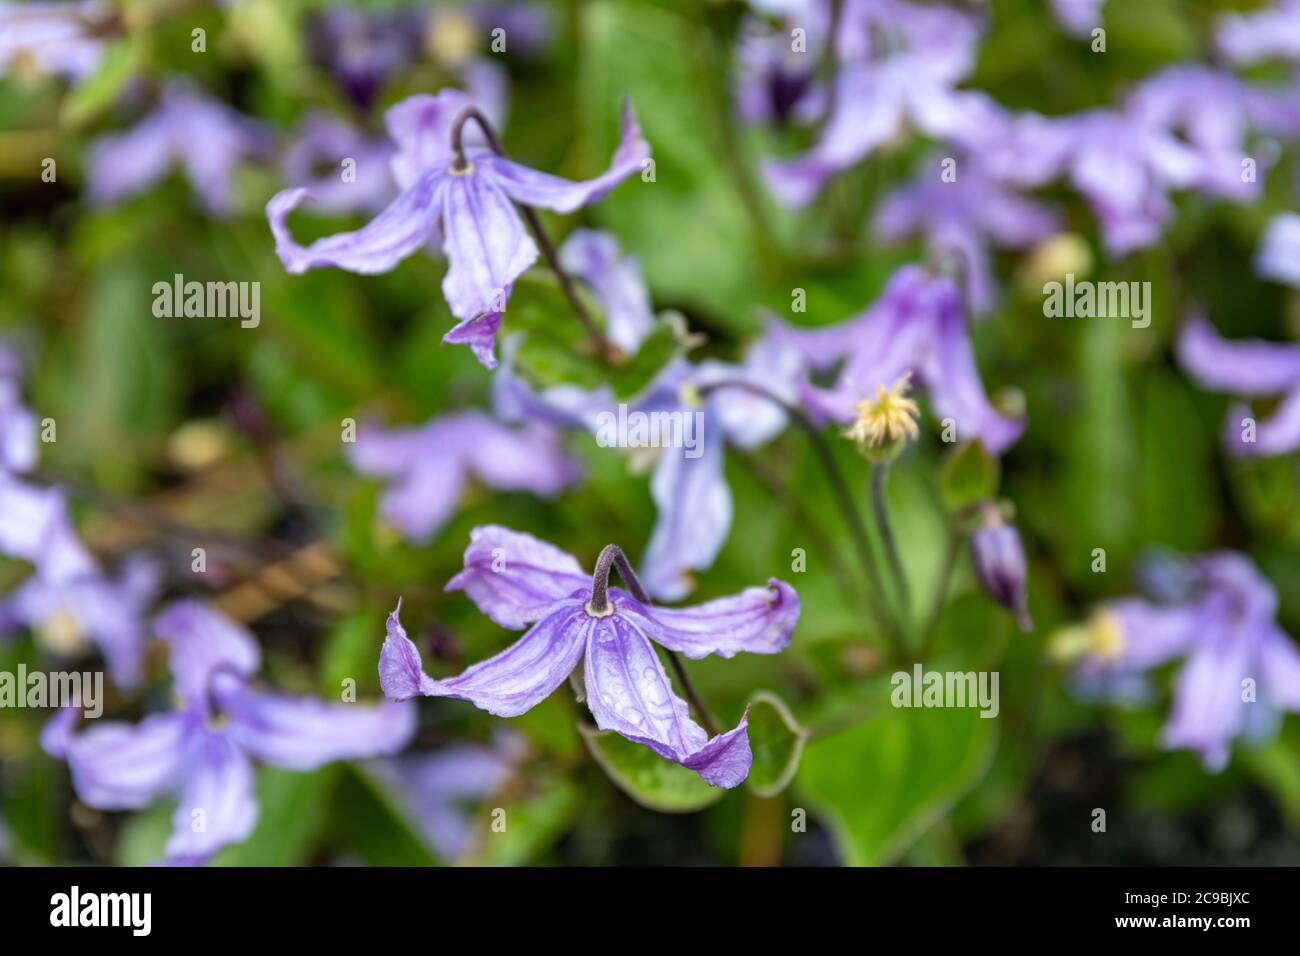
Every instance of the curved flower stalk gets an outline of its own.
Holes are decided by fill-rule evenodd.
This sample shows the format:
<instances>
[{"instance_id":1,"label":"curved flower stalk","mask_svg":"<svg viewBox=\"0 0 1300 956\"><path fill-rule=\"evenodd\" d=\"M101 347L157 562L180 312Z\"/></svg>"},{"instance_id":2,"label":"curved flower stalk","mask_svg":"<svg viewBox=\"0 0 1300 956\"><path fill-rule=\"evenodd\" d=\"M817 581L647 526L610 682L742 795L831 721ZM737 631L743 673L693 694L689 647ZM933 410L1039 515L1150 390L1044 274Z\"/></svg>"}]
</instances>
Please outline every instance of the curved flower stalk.
<instances>
[{"instance_id":1,"label":"curved flower stalk","mask_svg":"<svg viewBox=\"0 0 1300 956\"><path fill-rule=\"evenodd\" d=\"M572 556L529 535L496 526L475 528L465 555L465 569L448 583L447 590L464 590L482 612L504 627L528 630L513 646L453 677L436 681L423 672L419 653L400 624L397 609L390 615L379 667L382 687L388 697L401 701L420 695L464 699L497 716L510 717L525 713L556 690L579 664L584 664L586 700L599 727L645 745L664 758L698 772L711 785L730 788L745 780L752 760L744 716L735 729L713 737L690 717L687 703L677 697L651 642L695 660L713 654L729 658L739 652L776 653L788 643L799 614L799 598L790 586L773 578L768 584L689 608L672 609L652 606L616 547L605 548L592 578ZM609 570L614 561L631 592L608 587Z\"/></svg>"},{"instance_id":2,"label":"curved flower stalk","mask_svg":"<svg viewBox=\"0 0 1300 956\"><path fill-rule=\"evenodd\" d=\"M436 417L421 427L386 430L365 426L358 432L356 444L348 446L348 457L356 470L392 481L380 499L380 514L410 540L424 541L435 535L454 512L466 482L472 477L495 489L506 491L527 491L549 499L577 481L581 474L580 463L565 451L555 428L535 421L521 428L511 428L482 413L473 411Z\"/></svg>"},{"instance_id":3,"label":"curved flower stalk","mask_svg":"<svg viewBox=\"0 0 1300 956\"><path fill-rule=\"evenodd\" d=\"M282 174L289 185L308 189L322 210L333 212L360 211L374 213L388 204L395 195L395 184L389 169L393 150L387 141L369 137L354 127L321 111L309 113L302 123L294 140L285 150L281 162ZM349 159L354 165L352 178L344 178L343 163Z\"/></svg>"},{"instance_id":4,"label":"curved flower stalk","mask_svg":"<svg viewBox=\"0 0 1300 956\"><path fill-rule=\"evenodd\" d=\"M914 234L922 235L932 255L955 254L962 263L966 294L972 313L979 316L993 308L998 300L997 286L990 262L990 243L1003 248L1023 249L1047 238L1059 229L1060 217L1047 205L1016 194L988 174L975 159L958 161L956 179L945 180L938 163L931 163L913 182L894 191L883 200L873 224L878 237L893 243Z\"/></svg>"},{"instance_id":5,"label":"curved flower stalk","mask_svg":"<svg viewBox=\"0 0 1300 956\"><path fill-rule=\"evenodd\" d=\"M840 64L827 97L831 105L821 137L811 151L794 159L767 162L763 174L776 197L790 206L803 206L813 199L830 177L856 163L896 136L906 123L931 136L945 137L962 123L960 97L953 87L973 69L980 31L978 17L949 6L932 6L893 0L844 0L834 40Z\"/></svg>"},{"instance_id":6,"label":"curved flower stalk","mask_svg":"<svg viewBox=\"0 0 1300 956\"><path fill-rule=\"evenodd\" d=\"M1229 453L1241 457L1263 457L1286 454L1300 448L1300 343L1274 343L1256 339L1233 341L1222 339L1203 316L1193 313L1184 324L1177 343L1178 358L1185 370L1202 386L1244 397L1283 396L1280 403L1269 419L1256 422L1248 405L1239 401L1231 404L1224 429L1224 444Z\"/></svg>"},{"instance_id":7,"label":"curved flower stalk","mask_svg":"<svg viewBox=\"0 0 1300 956\"><path fill-rule=\"evenodd\" d=\"M1242 65L1248 65L1267 59L1300 60L1300 2L1296 0L1278 0L1269 7L1254 12L1226 14L1218 19L1216 34L1217 48L1231 62Z\"/></svg>"},{"instance_id":8,"label":"curved flower stalk","mask_svg":"<svg viewBox=\"0 0 1300 956\"><path fill-rule=\"evenodd\" d=\"M67 2L0 3L0 75L20 73L25 69L34 69L37 73L53 75L75 82L83 81L99 66L104 54L104 40L95 33L99 21L107 21L113 10L97 0Z\"/></svg>"},{"instance_id":9,"label":"curved flower stalk","mask_svg":"<svg viewBox=\"0 0 1300 956\"><path fill-rule=\"evenodd\" d=\"M294 241L286 223L290 212L311 195L304 188L280 191L266 206L280 261L294 275L319 267L336 267L363 274L383 273L439 234L449 264L442 290L452 312L460 323L444 340L472 343L484 364L492 368L491 344L514 282L536 260L539 251L512 202L568 213L600 198L622 180L639 171L650 153L628 102L624 105L621 142L607 172L591 180L574 182L526 168L487 148L467 147L462 138L466 121L475 115L473 104L463 92L447 89L435 96L411 96L387 112L388 130L398 149L392 168L402 193L362 229L319 239L306 248Z\"/></svg>"},{"instance_id":10,"label":"curved flower stalk","mask_svg":"<svg viewBox=\"0 0 1300 956\"><path fill-rule=\"evenodd\" d=\"M19 361L12 352L0 345L0 553L31 563L34 572L12 593L0 598L0 640L23 626L35 632L47 649L65 656L81 654L92 642L103 654L115 683L122 687L131 687L141 678L146 612L158 589L157 570L143 558L128 559L115 579L103 573L76 535L66 500L60 489L40 487L19 476L36 466L38 445L35 415L20 400Z\"/></svg>"},{"instance_id":11,"label":"curved flower stalk","mask_svg":"<svg viewBox=\"0 0 1300 956\"><path fill-rule=\"evenodd\" d=\"M182 170L202 208L209 214L220 218L233 212L232 178L236 165L245 158L268 155L273 143L269 131L260 123L245 116L190 86L187 81L172 81L163 91L156 109L128 131L102 136L91 145L87 173L87 196L94 205L110 205L137 194L164 178L175 166Z\"/></svg>"},{"instance_id":12,"label":"curved flower stalk","mask_svg":"<svg viewBox=\"0 0 1300 956\"><path fill-rule=\"evenodd\" d=\"M1217 772L1225 766L1236 738L1257 739L1275 734L1283 711L1300 711L1300 650L1276 624L1277 596L1274 587L1245 556L1231 552L1218 552L1188 560L1184 593L1160 603L1129 597L1102 605L1088 625L1057 637L1057 650L1079 660L1073 674L1086 685L1135 676L1172 660L1183 659L1174 690L1173 707L1160 737L1163 748L1190 749L1198 753L1206 767Z\"/></svg>"},{"instance_id":13,"label":"curved flower stalk","mask_svg":"<svg viewBox=\"0 0 1300 956\"><path fill-rule=\"evenodd\" d=\"M994 409L984 392L967 329L959 291L951 279L930 274L919 266L905 266L893 275L877 302L861 315L827 328L792 330L794 342L814 369L827 368L842 360L843 366L830 390L802 383L804 405L817 418L845 423L853 421L858 401L873 394L878 386L887 387L908 375L926 391L935 418L952 418L959 442L978 439L991 454L1000 455L1018 439L1024 428L1024 420L1005 416Z\"/></svg>"},{"instance_id":14,"label":"curved flower stalk","mask_svg":"<svg viewBox=\"0 0 1300 956\"><path fill-rule=\"evenodd\" d=\"M173 790L180 794L165 855L169 862L199 864L228 844L243 841L251 832L257 819L253 759L294 770L309 770L332 761L372 757L397 751L408 743L416 726L412 707L387 701L374 706L338 704L257 689L251 681L260 663L260 651L251 633L198 601L181 601L166 608L155 621L156 633L168 646L177 708L148 716L139 723L100 722L80 733L72 731L78 711L66 707L47 726L42 742L48 753L67 761L78 797L90 806L106 810L140 809Z\"/></svg>"}]
</instances>

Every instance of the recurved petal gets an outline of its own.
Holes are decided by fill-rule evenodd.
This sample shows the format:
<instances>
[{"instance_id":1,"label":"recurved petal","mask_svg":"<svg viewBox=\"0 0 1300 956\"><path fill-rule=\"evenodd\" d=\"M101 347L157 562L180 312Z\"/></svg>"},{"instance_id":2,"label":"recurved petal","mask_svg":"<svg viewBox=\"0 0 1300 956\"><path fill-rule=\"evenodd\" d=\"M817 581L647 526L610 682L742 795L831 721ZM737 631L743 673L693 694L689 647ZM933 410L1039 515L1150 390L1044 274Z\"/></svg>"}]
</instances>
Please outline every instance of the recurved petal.
<instances>
[{"instance_id":1,"label":"recurved petal","mask_svg":"<svg viewBox=\"0 0 1300 956\"><path fill-rule=\"evenodd\" d=\"M681 762L683 766L696 771L707 782L714 786L730 789L737 786L747 778L752 762L752 752L747 735L748 706L737 727L713 738L703 747Z\"/></svg>"},{"instance_id":2,"label":"recurved petal","mask_svg":"<svg viewBox=\"0 0 1300 956\"><path fill-rule=\"evenodd\" d=\"M1229 340L1223 339L1203 316L1194 313L1184 322L1177 344L1177 354L1182 365L1202 386L1241 395L1267 395L1288 389L1300 383L1300 345L1289 343L1276 343L1258 339Z\"/></svg>"},{"instance_id":3,"label":"recurved petal","mask_svg":"<svg viewBox=\"0 0 1300 956\"><path fill-rule=\"evenodd\" d=\"M439 168L424 174L362 229L323 237L305 248L294 240L287 224L288 214L311 194L303 188L282 190L267 203L266 212L276 245L276 251L287 271L296 275L317 267L334 267L361 274L385 273L425 243L435 231L446 179Z\"/></svg>"},{"instance_id":4,"label":"recurved petal","mask_svg":"<svg viewBox=\"0 0 1300 956\"><path fill-rule=\"evenodd\" d=\"M561 685L581 660L588 633L595 620L585 612L582 599L562 601L518 640L499 654L473 665L458 676L422 685L420 692L428 696L443 696L466 700L494 715L505 717L518 716L542 701Z\"/></svg>"},{"instance_id":5,"label":"recurved petal","mask_svg":"<svg viewBox=\"0 0 1300 956\"><path fill-rule=\"evenodd\" d=\"M1300 448L1300 382L1283 397L1271 415L1258 421L1248 406L1243 403L1234 403L1230 408L1224 431L1225 445L1231 453L1242 457L1283 455ZM1254 422L1253 441L1244 440L1251 433L1247 427L1250 422Z\"/></svg>"},{"instance_id":6,"label":"recurved petal","mask_svg":"<svg viewBox=\"0 0 1300 956\"><path fill-rule=\"evenodd\" d=\"M503 310L514 282L536 260L538 249L508 197L480 167L484 158L476 157L472 171L459 175L447 174L441 196L443 249L450 265L442 284L444 295L455 317L462 320Z\"/></svg>"},{"instance_id":7,"label":"recurved petal","mask_svg":"<svg viewBox=\"0 0 1300 956\"><path fill-rule=\"evenodd\" d=\"M1232 741L1245 726L1248 706L1241 698L1243 678L1258 676L1249 672L1250 644L1240 632L1226 631L1201 643L1184 665L1176 681L1173 706L1161 736L1162 746L1173 749L1184 748L1196 751L1208 769L1217 772L1225 766L1230 755Z\"/></svg>"},{"instance_id":8,"label":"recurved petal","mask_svg":"<svg viewBox=\"0 0 1300 956\"><path fill-rule=\"evenodd\" d=\"M475 162L489 172L493 181L512 198L524 204L566 213L599 199L622 180L640 171L650 155L649 145L644 138L629 101L624 101L620 142L608 170L597 178L576 182L534 170L493 154L475 158Z\"/></svg>"},{"instance_id":9,"label":"recurved petal","mask_svg":"<svg viewBox=\"0 0 1300 956\"><path fill-rule=\"evenodd\" d=\"M174 685L184 707L203 712L209 709L212 676L218 671L246 676L256 672L260 662L260 651L254 638L248 631L216 610L197 600L181 600L169 605L154 619L154 633L168 645Z\"/></svg>"},{"instance_id":10,"label":"recurved petal","mask_svg":"<svg viewBox=\"0 0 1300 956\"><path fill-rule=\"evenodd\" d=\"M488 370L496 369L498 363L494 353L495 345L495 338L501 322L501 313L497 311L484 313L461 321L443 336L443 343L467 345L480 363ZM504 296L508 299L510 289L506 288Z\"/></svg>"},{"instance_id":11,"label":"recurved petal","mask_svg":"<svg viewBox=\"0 0 1300 956\"><path fill-rule=\"evenodd\" d=\"M777 653L788 644L800 614L800 600L794 588L773 577L766 587L751 587L737 594L682 608L647 607L628 599L626 613L633 616L644 633L662 646L696 660L715 653L728 659L739 652Z\"/></svg>"},{"instance_id":12,"label":"recurved petal","mask_svg":"<svg viewBox=\"0 0 1300 956\"><path fill-rule=\"evenodd\" d=\"M463 590L483 613L503 627L519 629L545 616L555 604L591 584L590 579L573 556L550 544L527 534L494 525L473 528L470 544L464 553L464 569L449 581L444 590Z\"/></svg>"},{"instance_id":13,"label":"recurved petal","mask_svg":"<svg viewBox=\"0 0 1300 956\"><path fill-rule=\"evenodd\" d=\"M1261 637L1258 659L1260 673L1257 678L1270 705L1289 711L1300 711L1300 649L1280 628L1269 626Z\"/></svg>"},{"instance_id":14,"label":"recurved petal","mask_svg":"<svg viewBox=\"0 0 1300 956\"><path fill-rule=\"evenodd\" d=\"M217 686L223 712L231 719L226 733L244 750L266 763L298 770L308 770L332 761L374 757L394 753L408 744L416 728L414 704L385 701L373 706L356 703L330 703L312 698L253 690L236 678L219 678Z\"/></svg>"},{"instance_id":15,"label":"recurved petal","mask_svg":"<svg viewBox=\"0 0 1300 956\"><path fill-rule=\"evenodd\" d=\"M60 737L61 754L67 759L74 789L82 801L91 806L106 810L135 809L145 806L178 783L186 768L191 738L198 726L192 716L179 712L150 715L136 725L119 722L96 723L80 734Z\"/></svg>"},{"instance_id":16,"label":"recurved petal","mask_svg":"<svg viewBox=\"0 0 1300 956\"><path fill-rule=\"evenodd\" d=\"M423 672L421 659L418 650L408 637L399 619L401 602L399 598L398 606L389 616L386 623L387 635L381 650L379 669L381 687L386 696L393 700L404 701L416 696L432 693L433 681Z\"/></svg>"},{"instance_id":17,"label":"recurved petal","mask_svg":"<svg viewBox=\"0 0 1300 956\"><path fill-rule=\"evenodd\" d=\"M193 863L203 861L225 845L242 841L251 833L259 813L253 787L253 770L250 761L225 734L202 731L193 742L193 756L173 819L173 833L165 848L167 857Z\"/></svg>"}]
</instances>

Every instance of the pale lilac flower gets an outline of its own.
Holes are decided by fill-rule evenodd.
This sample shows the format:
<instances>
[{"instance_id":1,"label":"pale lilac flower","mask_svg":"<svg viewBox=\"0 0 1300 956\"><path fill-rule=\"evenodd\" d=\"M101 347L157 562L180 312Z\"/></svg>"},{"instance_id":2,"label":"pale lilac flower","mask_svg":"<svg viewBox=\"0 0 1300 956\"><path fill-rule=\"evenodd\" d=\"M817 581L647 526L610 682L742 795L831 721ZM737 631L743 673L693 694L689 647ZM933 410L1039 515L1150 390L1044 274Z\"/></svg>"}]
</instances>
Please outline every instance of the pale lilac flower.
<instances>
[{"instance_id":1,"label":"pale lilac flower","mask_svg":"<svg viewBox=\"0 0 1300 956\"><path fill-rule=\"evenodd\" d=\"M464 169L453 152L450 132L457 116L472 104L462 92L446 89L436 97L412 97L394 106L387 114L389 130L399 149L392 166L402 192L396 200L361 230L325 237L304 248L293 240L286 223L287 215L310 194L304 189L285 190L272 198L266 207L278 253L287 270L297 275L311 268L330 266L365 274L385 272L439 233L449 266L442 286L453 315L464 324L483 316L500 316L513 283L537 259L538 249L512 202L568 213L600 198L619 182L641 169L650 152L628 103L624 105L621 140L608 172L589 181L574 182L529 169L483 148L465 148Z\"/></svg>"},{"instance_id":2,"label":"pale lilac flower","mask_svg":"<svg viewBox=\"0 0 1300 956\"><path fill-rule=\"evenodd\" d=\"M654 315L648 291L636 256L623 256L616 238L608 233L586 229L578 229L569 235L559 250L560 262L564 269L584 281L591 289L604 314L606 337L626 354L633 354L653 326Z\"/></svg>"},{"instance_id":3,"label":"pale lilac flower","mask_svg":"<svg viewBox=\"0 0 1300 956\"><path fill-rule=\"evenodd\" d=\"M906 122L932 137L946 137L963 123L961 99L953 87L973 69L980 29L978 17L949 6L930 6L895 0L845 0L835 41L841 65L827 94L832 106L820 139L810 152L793 159L766 163L764 173L769 186L780 200L795 207L808 203L834 174L853 165L898 134Z\"/></svg>"},{"instance_id":4,"label":"pale lilac flower","mask_svg":"<svg viewBox=\"0 0 1300 956\"><path fill-rule=\"evenodd\" d=\"M379 476L391 482L380 499L380 514L410 540L423 542L437 533L454 512L466 483L473 477L492 488L504 491L528 491L544 498L552 498L581 477L579 462L566 452L554 427L536 422L514 429L483 413L471 411L435 417L423 426L388 430L364 426L347 452L351 463L362 473Z\"/></svg>"},{"instance_id":5,"label":"pale lilac flower","mask_svg":"<svg viewBox=\"0 0 1300 956\"><path fill-rule=\"evenodd\" d=\"M805 382L802 391L805 408L818 419L847 423L854 418L854 405L863 397L908 375L925 391L936 419L952 419L957 441L979 439L989 454L1000 455L1019 438L1025 426L1024 420L999 414L986 396L977 367L958 287L951 279L932 274L917 266L906 266L895 273L877 301L861 315L827 328L795 330L791 335L814 369L824 369L844 361L832 387L826 390Z\"/></svg>"},{"instance_id":6,"label":"pale lilac flower","mask_svg":"<svg viewBox=\"0 0 1300 956\"><path fill-rule=\"evenodd\" d=\"M1284 213L1275 216L1268 224L1255 258L1255 270L1258 275L1300 289L1300 215L1293 213Z\"/></svg>"},{"instance_id":7,"label":"pale lilac flower","mask_svg":"<svg viewBox=\"0 0 1300 956\"><path fill-rule=\"evenodd\" d=\"M1177 343L1178 357L1183 367L1201 386L1247 398L1281 396L1280 403L1267 420L1256 421L1247 402L1236 401L1230 406L1224 430L1225 447L1233 455L1244 457L1262 457L1286 454L1300 448L1300 343L1275 343L1257 339L1229 341L1222 338L1202 315L1192 314L1184 324Z\"/></svg>"},{"instance_id":8,"label":"pale lilac flower","mask_svg":"<svg viewBox=\"0 0 1300 956\"><path fill-rule=\"evenodd\" d=\"M969 541L972 561L981 585L987 594L1014 614L1018 625L1024 633L1031 632L1034 628L1027 609L1027 564L1021 537L1015 526L1004 522L994 509L983 525L972 532Z\"/></svg>"},{"instance_id":9,"label":"pale lilac flower","mask_svg":"<svg viewBox=\"0 0 1300 956\"><path fill-rule=\"evenodd\" d=\"M736 728L712 738L690 718L687 703L676 696L651 641L696 660L714 653L727 658L739 652L776 653L787 644L799 614L799 598L790 586L773 578L767 586L680 610L649 606L613 587L603 608L589 609L594 583L572 556L529 535L492 525L475 529L465 556L465 569L448 583L447 590L463 589L480 610L505 628L529 629L513 646L454 677L436 681L423 672L418 651L405 635L396 610L389 617L379 668L385 694L400 701L419 695L462 698L499 717L520 716L547 697L583 662L586 700L598 726L645 745L664 758L687 767L715 786L734 787L746 778L752 760L744 716Z\"/></svg>"},{"instance_id":10,"label":"pale lilac flower","mask_svg":"<svg viewBox=\"0 0 1300 956\"><path fill-rule=\"evenodd\" d=\"M375 10L351 6L334 6L311 15L306 27L307 48L313 60L333 72L346 94L362 109L368 109L389 79L404 70L419 54L425 34L427 11L416 7Z\"/></svg>"},{"instance_id":11,"label":"pale lilac flower","mask_svg":"<svg viewBox=\"0 0 1300 956\"><path fill-rule=\"evenodd\" d=\"M354 127L323 112L312 112L303 122L296 137L283 153L282 170L286 181L291 185L308 189L321 209L328 212L375 212L387 205L397 193L390 167L393 149L386 140L370 137ZM344 161L352 161L345 171Z\"/></svg>"},{"instance_id":12,"label":"pale lilac flower","mask_svg":"<svg viewBox=\"0 0 1300 956\"><path fill-rule=\"evenodd\" d=\"M21 473L29 471L36 466L38 445L37 421L34 413L24 404L21 393L21 364L16 354L0 342L0 473Z\"/></svg>"},{"instance_id":13,"label":"pale lilac flower","mask_svg":"<svg viewBox=\"0 0 1300 956\"><path fill-rule=\"evenodd\" d=\"M473 808L504 787L517 771L517 765L526 750L526 742L513 734L502 734L489 746L474 744L456 744L431 752L409 753L377 762L370 768L395 794L402 807L441 861L452 862L462 857L472 847L474 828Z\"/></svg>"},{"instance_id":14,"label":"pale lilac flower","mask_svg":"<svg viewBox=\"0 0 1300 956\"><path fill-rule=\"evenodd\" d=\"M261 654L251 633L200 602L181 601L165 609L156 620L157 634L168 644L177 708L145 717L141 722L99 721L79 734L57 724L42 740L49 751L67 761L78 797L86 804L104 810L141 809L172 791L180 795L165 856L172 862L202 862L224 846L248 838L257 819L253 759L295 770L309 770L331 761L372 757L401 750L414 734L415 716L411 706L386 701L374 706L326 702L256 688L252 683Z\"/></svg>"},{"instance_id":15,"label":"pale lilac flower","mask_svg":"<svg viewBox=\"0 0 1300 956\"><path fill-rule=\"evenodd\" d=\"M1050 0L1055 17L1067 31L1077 36L1087 36L1095 28L1102 26L1101 13L1105 0Z\"/></svg>"},{"instance_id":16,"label":"pale lilac flower","mask_svg":"<svg viewBox=\"0 0 1300 956\"><path fill-rule=\"evenodd\" d=\"M990 243L1006 248L1022 249L1041 241L1059 229L1059 218L1050 207L1012 192L988 175L975 160L958 160L955 178L945 179L942 163L932 163L910 184L898 188L884 199L873 223L878 237L893 242L919 232L934 255L955 254L962 264L965 289L972 312L978 314L988 311L997 303L997 288L990 261Z\"/></svg>"},{"instance_id":17,"label":"pale lilac flower","mask_svg":"<svg viewBox=\"0 0 1300 956\"><path fill-rule=\"evenodd\" d=\"M76 82L85 79L100 65L104 50L104 40L94 33L98 21L105 19L113 12L98 0L61 2L0 3L0 75L13 74L28 64L40 73L54 75Z\"/></svg>"},{"instance_id":18,"label":"pale lilac flower","mask_svg":"<svg viewBox=\"0 0 1300 956\"><path fill-rule=\"evenodd\" d=\"M1235 738L1258 739L1275 733L1283 711L1300 711L1300 650L1276 624L1277 596L1274 587L1244 555L1221 551L1189 560L1189 593L1174 601L1154 602L1135 597L1104 603L1085 630L1088 651L1076 674L1085 681L1120 675L1135 675L1176 659L1184 660L1175 683L1173 707L1159 740L1164 748L1194 750L1208 769L1216 771L1226 766Z\"/></svg>"},{"instance_id":19,"label":"pale lilac flower","mask_svg":"<svg viewBox=\"0 0 1300 956\"><path fill-rule=\"evenodd\" d=\"M791 122L806 124L815 120L826 109L825 88L815 77L826 41L830 5L820 0L789 4L792 9L779 11L783 20L777 27L758 16L747 16L741 25L737 41L734 92L737 113L744 123L779 125ZM795 50L794 29L802 30L802 48Z\"/></svg>"},{"instance_id":20,"label":"pale lilac flower","mask_svg":"<svg viewBox=\"0 0 1300 956\"><path fill-rule=\"evenodd\" d=\"M1253 12L1225 14L1219 18L1217 25L1217 44L1220 51L1233 63L1248 64L1271 58L1300 60L1300 0L1279 0L1270 7Z\"/></svg>"},{"instance_id":21,"label":"pale lilac flower","mask_svg":"<svg viewBox=\"0 0 1300 956\"><path fill-rule=\"evenodd\" d=\"M229 215L233 206L233 176L236 166L245 158L266 155L271 145L270 133L259 123L182 82L172 82L162 93L156 108L135 126L124 132L105 135L92 144L88 162L87 194L92 204L110 205L143 191L166 176L174 168L181 169L202 207L213 216Z\"/></svg>"}]
</instances>

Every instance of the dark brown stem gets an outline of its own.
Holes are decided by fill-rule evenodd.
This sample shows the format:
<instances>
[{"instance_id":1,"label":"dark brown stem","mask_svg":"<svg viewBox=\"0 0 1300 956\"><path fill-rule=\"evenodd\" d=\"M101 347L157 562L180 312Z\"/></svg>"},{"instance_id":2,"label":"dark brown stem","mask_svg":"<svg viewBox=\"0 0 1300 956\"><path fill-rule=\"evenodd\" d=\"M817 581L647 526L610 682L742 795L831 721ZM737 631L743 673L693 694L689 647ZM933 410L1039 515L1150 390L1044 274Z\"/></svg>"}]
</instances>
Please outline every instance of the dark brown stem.
<instances>
[{"instance_id":1,"label":"dark brown stem","mask_svg":"<svg viewBox=\"0 0 1300 956\"><path fill-rule=\"evenodd\" d=\"M602 361L609 361L613 356L611 346L591 316L578 294L572 278L560 263L557 251L535 210L530 206L518 204L543 256L558 279L562 290L575 314L583 326L595 352ZM463 144L464 127L471 119L479 127L492 152L503 158L508 158L489 121L479 109L469 106L457 116L452 126L451 141L453 156L451 167L452 173L465 174L471 166L465 154Z\"/></svg>"}]
</instances>

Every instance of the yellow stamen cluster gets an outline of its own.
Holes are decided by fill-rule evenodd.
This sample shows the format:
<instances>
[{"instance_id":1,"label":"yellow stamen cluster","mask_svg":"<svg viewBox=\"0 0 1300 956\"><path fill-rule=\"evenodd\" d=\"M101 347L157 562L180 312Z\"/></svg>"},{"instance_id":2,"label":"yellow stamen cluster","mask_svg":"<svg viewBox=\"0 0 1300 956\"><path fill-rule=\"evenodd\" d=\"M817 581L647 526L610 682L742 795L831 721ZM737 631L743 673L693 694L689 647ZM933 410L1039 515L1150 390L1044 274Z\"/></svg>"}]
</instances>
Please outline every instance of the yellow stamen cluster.
<instances>
[{"instance_id":1,"label":"yellow stamen cluster","mask_svg":"<svg viewBox=\"0 0 1300 956\"><path fill-rule=\"evenodd\" d=\"M907 397L910 386L910 373L900 378L887 388L883 385L877 384L874 397L866 397L855 405L856 419L844 433L847 438L853 439L864 452L902 443L920 436L917 421L919 410L915 401Z\"/></svg>"},{"instance_id":2,"label":"yellow stamen cluster","mask_svg":"<svg viewBox=\"0 0 1300 956\"><path fill-rule=\"evenodd\" d=\"M1114 660L1123 653L1125 646L1125 637L1122 623L1117 615L1109 611L1098 611L1084 624L1067 627L1058 632L1050 642L1049 651L1052 657L1060 662L1067 663L1086 658L1102 662Z\"/></svg>"}]
</instances>

